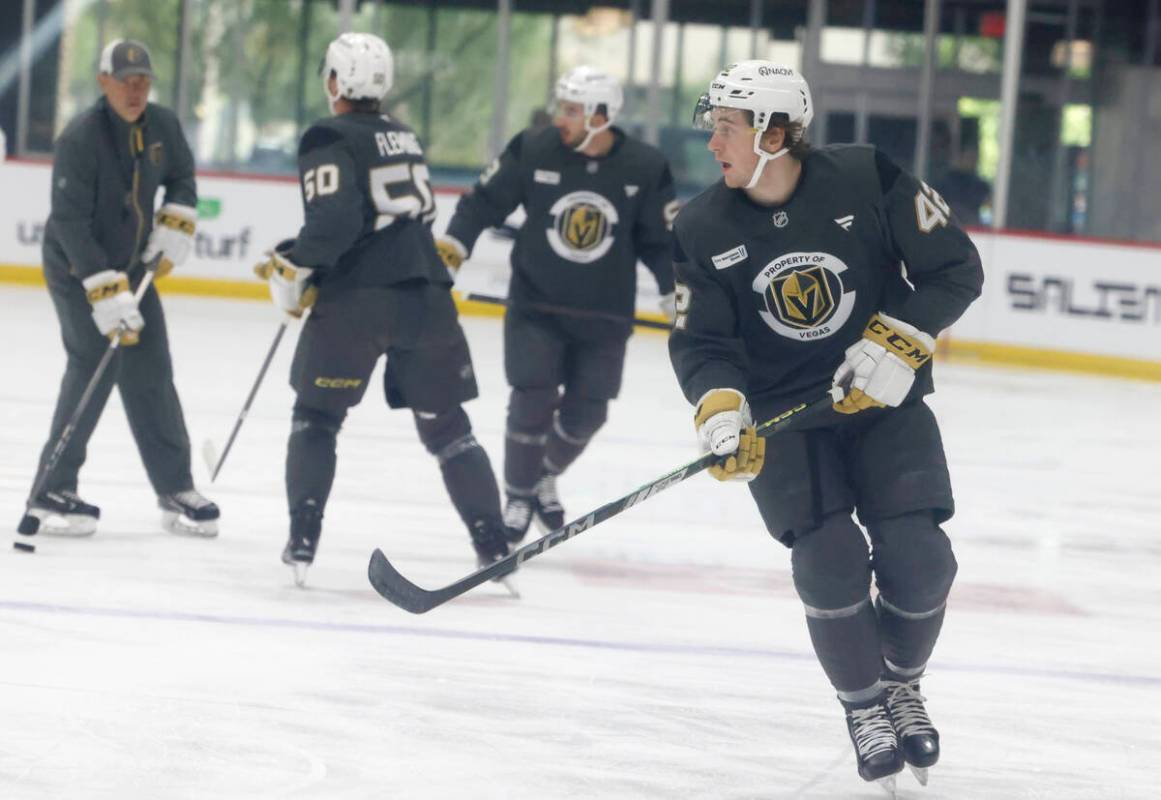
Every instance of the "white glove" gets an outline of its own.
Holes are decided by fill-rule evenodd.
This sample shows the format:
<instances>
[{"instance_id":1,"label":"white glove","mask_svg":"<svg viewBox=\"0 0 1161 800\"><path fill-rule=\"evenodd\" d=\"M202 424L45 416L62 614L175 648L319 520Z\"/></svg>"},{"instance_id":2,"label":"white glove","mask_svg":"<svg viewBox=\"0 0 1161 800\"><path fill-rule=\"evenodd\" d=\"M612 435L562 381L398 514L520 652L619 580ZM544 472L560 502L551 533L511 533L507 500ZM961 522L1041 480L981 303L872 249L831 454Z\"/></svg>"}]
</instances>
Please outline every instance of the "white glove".
<instances>
[{"instance_id":1,"label":"white glove","mask_svg":"<svg viewBox=\"0 0 1161 800\"><path fill-rule=\"evenodd\" d=\"M658 304L660 309L669 323L674 323L676 319L676 296L674 292L670 292L661 296Z\"/></svg>"},{"instance_id":2,"label":"white glove","mask_svg":"<svg viewBox=\"0 0 1161 800\"><path fill-rule=\"evenodd\" d=\"M695 413L695 424L702 452L728 457L709 467L710 474L719 481L734 480L750 481L758 475L764 463L765 453L765 439L757 435L745 396L733 389L720 388L711 390L700 398Z\"/></svg>"},{"instance_id":3,"label":"white glove","mask_svg":"<svg viewBox=\"0 0 1161 800\"><path fill-rule=\"evenodd\" d=\"M313 269L297 266L284 255L293 247L293 240L285 240L267 253L267 260L255 265L254 270L259 277L268 280L272 299L276 306L291 316L298 318L314 303L317 295L317 288L308 281L313 273Z\"/></svg>"},{"instance_id":4,"label":"white glove","mask_svg":"<svg viewBox=\"0 0 1161 800\"><path fill-rule=\"evenodd\" d=\"M128 346L138 342L137 334L144 326L144 321L138 309L137 302L129 290L128 275L123 271L105 270L83 279L82 283L92 307L92 314L95 324L102 335L112 337L116 334L120 326L124 325L124 331L120 341Z\"/></svg>"},{"instance_id":5,"label":"white glove","mask_svg":"<svg viewBox=\"0 0 1161 800\"><path fill-rule=\"evenodd\" d=\"M844 360L833 375L833 384L846 390L846 397L833 407L841 413L851 414L873 407L897 407L906 398L913 384L916 370L930 359L935 348L934 339L928 334L907 323L879 311L868 323L860 340L847 348Z\"/></svg>"},{"instance_id":6,"label":"white glove","mask_svg":"<svg viewBox=\"0 0 1161 800\"><path fill-rule=\"evenodd\" d=\"M181 266L187 259L193 244L196 227L196 209L186 206L166 202L156 214L155 225L142 256L144 262L152 261L159 253L161 257L156 270L156 277L165 277L175 266Z\"/></svg>"},{"instance_id":7,"label":"white glove","mask_svg":"<svg viewBox=\"0 0 1161 800\"><path fill-rule=\"evenodd\" d=\"M753 424L745 397L739 392L733 389L713 389L704 394L698 401L695 420L699 444L703 453L711 452L717 455L725 455L737 451L742 428Z\"/></svg>"}]
</instances>

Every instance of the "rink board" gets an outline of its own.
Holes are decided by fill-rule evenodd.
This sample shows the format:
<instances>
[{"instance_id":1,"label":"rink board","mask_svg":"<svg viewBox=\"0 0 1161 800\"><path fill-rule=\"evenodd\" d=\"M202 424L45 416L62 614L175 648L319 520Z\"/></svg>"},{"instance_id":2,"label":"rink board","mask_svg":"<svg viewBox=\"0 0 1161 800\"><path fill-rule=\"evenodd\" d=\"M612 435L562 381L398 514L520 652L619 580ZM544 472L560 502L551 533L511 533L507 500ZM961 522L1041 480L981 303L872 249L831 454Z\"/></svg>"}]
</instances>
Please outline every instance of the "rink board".
<instances>
[{"instance_id":1,"label":"rink board","mask_svg":"<svg viewBox=\"0 0 1161 800\"><path fill-rule=\"evenodd\" d=\"M982 255L987 277L983 296L943 338L944 354L1017 365L1102 373L1161 380L1161 247L1094 240L974 230L971 235ZM168 278L162 288L172 293L264 299L266 288L253 278L251 268L264 249L296 232L303 218L297 182L283 177L238 177L207 173L199 175L199 224L194 254L178 275ZM40 246L49 209L50 166L46 163L0 163L0 177L6 190L0 196L0 280L18 283L39 283ZM510 240L486 232L456 283L460 291L502 296L506 293ZM639 264L638 314L658 320L656 286L649 272ZM459 194L450 190L436 192L437 232L447 225ZM460 305L464 313L498 314L497 306L473 303Z\"/></svg>"}]
</instances>

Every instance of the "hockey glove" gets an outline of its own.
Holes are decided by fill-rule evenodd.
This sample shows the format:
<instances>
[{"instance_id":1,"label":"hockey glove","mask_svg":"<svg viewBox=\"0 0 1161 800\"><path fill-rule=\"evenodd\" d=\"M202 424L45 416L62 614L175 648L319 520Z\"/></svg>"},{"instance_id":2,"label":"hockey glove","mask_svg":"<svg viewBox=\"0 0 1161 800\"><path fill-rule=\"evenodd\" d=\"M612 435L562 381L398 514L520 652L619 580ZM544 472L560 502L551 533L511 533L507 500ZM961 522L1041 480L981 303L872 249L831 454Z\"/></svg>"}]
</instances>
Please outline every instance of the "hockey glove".
<instances>
[{"instance_id":1,"label":"hockey glove","mask_svg":"<svg viewBox=\"0 0 1161 800\"><path fill-rule=\"evenodd\" d=\"M674 292L662 295L659 299L659 307L666 319L672 325L676 319L676 296Z\"/></svg>"},{"instance_id":2,"label":"hockey glove","mask_svg":"<svg viewBox=\"0 0 1161 800\"><path fill-rule=\"evenodd\" d=\"M138 333L144 326L144 321L138 309L137 302L129 290L129 281L126 272L105 270L83 279L82 283L92 308L92 316L97 327L101 334L110 338L117 336L119 329L124 326L120 338L121 344L128 346L136 344L139 339Z\"/></svg>"},{"instance_id":3,"label":"hockey glove","mask_svg":"<svg viewBox=\"0 0 1161 800\"><path fill-rule=\"evenodd\" d=\"M742 394L735 389L712 389L699 400L695 416L695 425L702 452L728 457L708 468L710 473L718 481L733 480L750 481L759 474L764 463L766 440L757 435L748 404Z\"/></svg>"},{"instance_id":4,"label":"hockey glove","mask_svg":"<svg viewBox=\"0 0 1161 800\"><path fill-rule=\"evenodd\" d=\"M312 306L317 296L317 288L309 282L314 270L293 264L286 255L293 248L293 239L281 241L273 250L267 252L267 259L254 266L255 275L269 282L272 300L276 306L291 316L299 319L305 310Z\"/></svg>"},{"instance_id":5,"label":"hockey glove","mask_svg":"<svg viewBox=\"0 0 1161 800\"><path fill-rule=\"evenodd\" d=\"M909 324L880 312L872 317L865 328L862 339L846 349L844 361L834 373L833 384L844 389L846 393L844 399L834 405L836 411L846 414L853 414L868 408L900 405L907 396L914 382L915 370L930 360L935 347L934 338Z\"/></svg>"},{"instance_id":6,"label":"hockey glove","mask_svg":"<svg viewBox=\"0 0 1161 800\"><path fill-rule=\"evenodd\" d=\"M436 251L454 278L467 256L466 248L456 239L449 237L444 237L435 240Z\"/></svg>"},{"instance_id":7,"label":"hockey glove","mask_svg":"<svg viewBox=\"0 0 1161 800\"><path fill-rule=\"evenodd\" d=\"M156 270L156 277L161 278L168 274L177 266L181 266L187 259L193 244L196 225L196 210L190 207L166 202L157 213L154 227L142 256L142 261L149 262L160 254L161 257Z\"/></svg>"}]
</instances>

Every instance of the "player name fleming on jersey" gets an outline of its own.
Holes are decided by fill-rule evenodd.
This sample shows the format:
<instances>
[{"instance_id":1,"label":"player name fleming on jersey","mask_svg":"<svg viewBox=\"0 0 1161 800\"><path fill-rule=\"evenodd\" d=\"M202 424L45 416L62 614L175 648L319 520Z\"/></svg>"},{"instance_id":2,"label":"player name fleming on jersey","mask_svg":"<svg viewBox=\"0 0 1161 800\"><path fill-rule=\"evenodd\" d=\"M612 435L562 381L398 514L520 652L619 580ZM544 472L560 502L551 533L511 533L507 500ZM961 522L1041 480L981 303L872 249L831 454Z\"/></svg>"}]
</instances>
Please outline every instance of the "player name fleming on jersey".
<instances>
[{"instance_id":1,"label":"player name fleming on jersey","mask_svg":"<svg viewBox=\"0 0 1161 800\"><path fill-rule=\"evenodd\" d=\"M375 140L381 157L386 157L405 154L423 156L423 151L416 134L408 131L391 131L387 132L375 132Z\"/></svg>"}]
</instances>

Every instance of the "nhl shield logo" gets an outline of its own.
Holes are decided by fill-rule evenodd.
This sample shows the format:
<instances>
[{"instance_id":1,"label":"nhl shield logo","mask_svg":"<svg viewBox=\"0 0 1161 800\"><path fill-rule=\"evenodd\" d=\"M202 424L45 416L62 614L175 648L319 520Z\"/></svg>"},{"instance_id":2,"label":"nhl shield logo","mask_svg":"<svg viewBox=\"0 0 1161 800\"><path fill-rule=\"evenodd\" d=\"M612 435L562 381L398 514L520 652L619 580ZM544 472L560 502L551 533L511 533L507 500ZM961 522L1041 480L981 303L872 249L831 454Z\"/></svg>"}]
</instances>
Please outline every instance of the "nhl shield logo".
<instances>
[{"instance_id":1,"label":"nhl shield logo","mask_svg":"<svg viewBox=\"0 0 1161 800\"><path fill-rule=\"evenodd\" d=\"M773 224L778 228L784 228L788 223L788 214L784 211L777 211L772 218Z\"/></svg>"}]
</instances>

